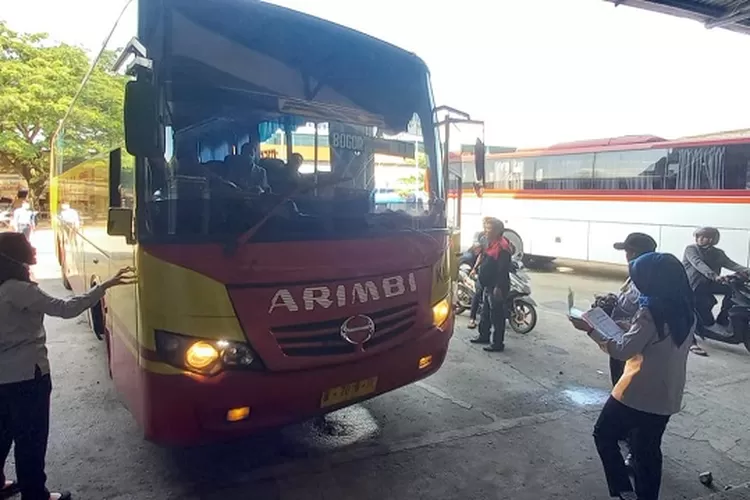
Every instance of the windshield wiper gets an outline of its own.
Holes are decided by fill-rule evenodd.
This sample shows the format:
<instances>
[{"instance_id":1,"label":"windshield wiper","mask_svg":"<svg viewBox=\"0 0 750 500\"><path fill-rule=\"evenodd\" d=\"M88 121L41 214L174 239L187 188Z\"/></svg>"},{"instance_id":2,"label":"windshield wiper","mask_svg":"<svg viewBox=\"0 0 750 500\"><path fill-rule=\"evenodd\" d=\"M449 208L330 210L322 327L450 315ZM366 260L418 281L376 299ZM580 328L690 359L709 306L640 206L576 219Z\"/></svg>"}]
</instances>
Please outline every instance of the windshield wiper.
<instances>
[{"instance_id":1,"label":"windshield wiper","mask_svg":"<svg viewBox=\"0 0 750 500\"><path fill-rule=\"evenodd\" d=\"M269 219L275 215L280 208L295 197L315 189L328 187L353 179L350 177L338 177L329 179L327 182L317 183L310 185L304 185L300 186L289 194L285 196L270 209L264 217L229 244L225 250L227 254L231 255L239 247L249 242L262 227L267 223Z\"/></svg>"}]
</instances>

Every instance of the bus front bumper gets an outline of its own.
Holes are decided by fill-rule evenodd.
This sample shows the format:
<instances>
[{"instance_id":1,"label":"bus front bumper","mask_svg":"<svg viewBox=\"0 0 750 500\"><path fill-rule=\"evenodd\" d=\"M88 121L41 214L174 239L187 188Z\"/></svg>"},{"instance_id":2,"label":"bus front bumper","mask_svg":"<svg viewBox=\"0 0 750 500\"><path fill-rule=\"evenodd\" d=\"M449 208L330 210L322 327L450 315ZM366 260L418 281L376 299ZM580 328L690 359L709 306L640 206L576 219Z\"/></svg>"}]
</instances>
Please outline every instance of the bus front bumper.
<instances>
[{"instance_id":1,"label":"bus front bumper","mask_svg":"<svg viewBox=\"0 0 750 500\"><path fill-rule=\"evenodd\" d=\"M327 366L319 369L281 372L226 371L214 377L193 377L185 375L166 375L144 372L145 400L144 429L146 438L156 443L168 445L192 445L224 440L300 421L366 400L424 378L436 372L444 362L455 319L451 317L441 328L432 328L405 343L357 362ZM339 400L342 394L351 393L352 384L357 384L361 391L352 395L352 399ZM234 417L248 415L238 421L227 421L231 410ZM325 394L331 395L331 389L338 397L324 402Z\"/></svg>"}]
</instances>

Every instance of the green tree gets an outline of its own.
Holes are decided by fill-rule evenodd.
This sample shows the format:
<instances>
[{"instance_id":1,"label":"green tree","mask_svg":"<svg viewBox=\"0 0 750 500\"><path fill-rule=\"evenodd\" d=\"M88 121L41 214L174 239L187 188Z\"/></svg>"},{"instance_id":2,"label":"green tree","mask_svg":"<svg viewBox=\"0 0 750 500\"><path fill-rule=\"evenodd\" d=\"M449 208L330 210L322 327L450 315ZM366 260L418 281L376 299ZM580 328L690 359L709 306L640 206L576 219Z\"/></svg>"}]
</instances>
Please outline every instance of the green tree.
<instances>
[{"instance_id":1,"label":"green tree","mask_svg":"<svg viewBox=\"0 0 750 500\"><path fill-rule=\"evenodd\" d=\"M29 34L12 31L4 22L0 21L0 171L21 175L28 182L32 199L38 199L49 187L49 142L60 122L65 116L82 80L90 68L91 60L83 49L69 45L51 43L46 34L40 33ZM86 92L81 93L72 112L66 121L65 140L65 164L80 161L94 151L103 152L121 141L121 110L124 88L123 77L109 72L115 53L105 53L91 74Z\"/></svg>"}]
</instances>

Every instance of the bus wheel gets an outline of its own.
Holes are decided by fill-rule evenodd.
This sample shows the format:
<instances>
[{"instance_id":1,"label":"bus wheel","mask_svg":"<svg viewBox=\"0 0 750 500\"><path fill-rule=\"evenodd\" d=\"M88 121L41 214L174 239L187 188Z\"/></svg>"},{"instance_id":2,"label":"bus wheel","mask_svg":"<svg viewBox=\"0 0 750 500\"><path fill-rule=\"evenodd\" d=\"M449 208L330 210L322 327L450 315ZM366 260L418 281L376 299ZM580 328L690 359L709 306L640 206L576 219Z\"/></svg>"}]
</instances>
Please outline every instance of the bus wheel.
<instances>
[{"instance_id":1,"label":"bus wheel","mask_svg":"<svg viewBox=\"0 0 750 500\"><path fill-rule=\"evenodd\" d=\"M523 240L519 234L515 230L511 229L506 229L503 234L510 242L513 246L515 250L515 254L513 256L514 259L520 260L524 258L524 247Z\"/></svg>"},{"instance_id":2,"label":"bus wheel","mask_svg":"<svg viewBox=\"0 0 750 500\"><path fill-rule=\"evenodd\" d=\"M92 329L98 340L103 340L106 336L106 332L104 311L104 307L102 302L100 301L91 308L89 313L90 315L90 320Z\"/></svg>"},{"instance_id":3,"label":"bus wheel","mask_svg":"<svg viewBox=\"0 0 750 500\"><path fill-rule=\"evenodd\" d=\"M69 281L67 274L64 267L62 269L62 284L65 289L69 291L73 290L72 289L72 286Z\"/></svg>"},{"instance_id":4,"label":"bus wheel","mask_svg":"<svg viewBox=\"0 0 750 500\"><path fill-rule=\"evenodd\" d=\"M61 268L62 284L65 289L70 291L72 288L67 275L66 266L64 255L61 251L59 241L58 243L58 252L59 258L58 258Z\"/></svg>"},{"instance_id":5,"label":"bus wheel","mask_svg":"<svg viewBox=\"0 0 750 500\"><path fill-rule=\"evenodd\" d=\"M540 256L528 255L524 255L523 262L528 268L543 269L551 265L555 261L555 257Z\"/></svg>"}]
</instances>

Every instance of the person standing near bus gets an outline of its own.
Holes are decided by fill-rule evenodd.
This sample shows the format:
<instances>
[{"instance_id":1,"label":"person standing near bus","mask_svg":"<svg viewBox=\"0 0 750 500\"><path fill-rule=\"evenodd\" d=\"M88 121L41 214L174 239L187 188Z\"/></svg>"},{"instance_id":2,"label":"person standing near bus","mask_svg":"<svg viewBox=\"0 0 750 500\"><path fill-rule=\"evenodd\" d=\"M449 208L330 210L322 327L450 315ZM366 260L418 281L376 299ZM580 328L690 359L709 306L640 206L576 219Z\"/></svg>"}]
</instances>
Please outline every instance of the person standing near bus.
<instances>
[{"instance_id":1,"label":"person standing near bus","mask_svg":"<svg viewBox=\"0 0 750 500\"><path fill-rule=\"evenodd\" d=\"M621 324L625 322L630 323L640 307L640 293L629 276L620 289L620 293L617 295L616 302L611 315L612 319ZM644 233L630 233L623 242L618 242L613 245L616 250L624 251L626 259L629 264L642 255L656 251L657 245L655 240L650 236ZM610 355L609 362L611 380L613 387L617 385L624 371L626 362ZM629 440L625 439L628 450L625 460L626 467L632 467L632 454L630 447Z\"/></svg>"},{"instance_id":2,"label":"person standing near bus","mask_svg":"<svg viewBox=\"0 0 750 500\"><path fill-rule=\"evenodd\" d=\"M51 493L46 489L45 458L49 431L50 397L52 388L46 344L45 315L67 318L74 318L95 305L103 298L106 290L115 286L134 283L135 277L131 269L122 269L113 277L83 295L62 299L52 297L41 290L37 284L31 281L29 266L36 264L36 251L22 234L13 232L0 233L0 317L4 318L0 325L0 427L0 498L6 498L20 491L23 500L64 500L72 498L69 492ZM4 465L13 444L15 444L15 459L18 482L7 480L4 474Z\"/></svg>"},{"instance_id":3,"label":"person standing near bus","mask_svg":"<svg viewBox=\"0 0 750 500\"><path fill-rule=\"evenodd\" d=\"M21 206L14 210L11 226L14 231L21 233L29 240L34 227L34 213L31 209L29 202L24 201Z\"/></svg>"},{"instance_id":4,"label":"person standing near bus","mask_svg":"<svg viewBox=\"0 0 750 500\"><path fill-rule=\"evenodd\" d=\"M620 293L617 296L616 303L611 315L612 319L618 322L626 321L630 322L639 308L640 293L629 276L620 289ZM657 245L655 240L650 236L644 233L630 233L623 242L618 242L613 245L616 250L624 251L628 265L642 255L656 251ZM617 384L624 370L625 362L610 356L610 373L613 386Z\"/></svg>"},{"instance_id":5,"label":"person standing near bus","mask_svg":"<svg viewBox=\"0 0 750 500\"><path fill-rule=\"evenodd\" d=\"M480 344L490 344L483 349L490 352L504 352L504 342L507 314L506 303L510 290L510 272L512 257L512 249L507 239L503 236L504 228L503 222L494 218L487 221L485 228L487 240L478 264L478 281L483 286L482 298L482 310L478 330L479 335L470 342Z\"/></svg>"},{"instance_id":6,"label":"person standing near bus","mask_svg":"<svg viewBox=\"0 0 750 500\"><path fill-rule=\"evenodd\" d=\"M625 370L604 406L595 425L594 438L603 466L611 498L627 500L658 500L662 473L661 441L670 417L680 411L686 379L686 365L695 322L693 295L685 270L677 258L669 254L651 252L641 256L630 263L630 277L640 293L640 307L630 323L630 328L621 335L611 336L597 330L581 319L570 319L576 328L585 332L610 356L626 361ZM619 441L630 438L633 455L633 469L635 477L635 492L620 450Z\"/></svg>"},{"instance_id":7,"label":"person standing near bus","mask_svg":"<svg viewBox=\"0 0 750 500\"><path fill-rule=\"evenodd\" d=\"M461 260L472 265L470 276L475 277L480 261L481 254L487 243L487 232L491 225L491 218L486 216L483 220L483 231L479 232L475 234L474 241L471 248L464 253ZM469 321L467 328L472 329L476 329L477 325L476 321L479 308L483 299L483 285L476 279L475 287L475 291L470 308Z\"/></svg>"}]
</instances>

